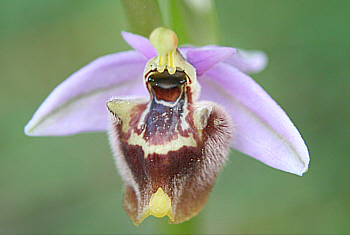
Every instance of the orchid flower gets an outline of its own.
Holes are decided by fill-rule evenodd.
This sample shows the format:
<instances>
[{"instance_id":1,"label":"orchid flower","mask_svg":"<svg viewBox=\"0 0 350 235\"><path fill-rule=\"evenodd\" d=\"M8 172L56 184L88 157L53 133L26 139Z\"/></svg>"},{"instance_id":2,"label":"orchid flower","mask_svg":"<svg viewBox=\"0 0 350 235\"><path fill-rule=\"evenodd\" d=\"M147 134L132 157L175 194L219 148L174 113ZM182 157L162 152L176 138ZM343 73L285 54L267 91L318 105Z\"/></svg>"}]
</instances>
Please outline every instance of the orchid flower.
<instances>
[{"instance_id":1,"label":"orchid flower","mask_svg":"<svg viewBox=\"0 0 350 235\"><path fill-rule=\"evenodd\" d=\"M148 39L131 33L121 32L124 39L134 50L107 55L99 58L77 71L52 91L33 116L25 128L25 134L32 136L57 136L70 135L84 132L105 131L109 130L109 140L120 173L125 185L124 208L137 226L150 214L158 217L169 216L169 223L178 223L188 220L197 214L206 203L212 188L227 158L229 146L274 168L299 175L306 171L309 163L309 156L307 148L300 134L281 107L247 74L261 71L265 68L267 61L265 54L258 51L249 53L232 48L213 45L198 47L189 46L177 48L177 38L174 32L166 28L156 28Z\"/></svg>"}]
</instances>

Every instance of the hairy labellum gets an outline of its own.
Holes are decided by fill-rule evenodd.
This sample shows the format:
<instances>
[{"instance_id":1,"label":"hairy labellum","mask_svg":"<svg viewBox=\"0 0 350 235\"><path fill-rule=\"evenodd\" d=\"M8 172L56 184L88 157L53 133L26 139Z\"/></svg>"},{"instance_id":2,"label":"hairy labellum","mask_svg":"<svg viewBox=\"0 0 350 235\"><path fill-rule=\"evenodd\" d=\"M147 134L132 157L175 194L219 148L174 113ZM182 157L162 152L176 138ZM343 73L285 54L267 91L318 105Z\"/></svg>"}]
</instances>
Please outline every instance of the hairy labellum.
<instances>
[{"instance_id":1,"label":"hairy labellum","mask_svg":"<svg viewBox=\"0 0 350 235\"><path fill-rule=\"evenodd\" d=\"M213 102L201 102L195 103L191 102L190 89L183 86L181 93L175 102L166 101L175 95L171 88L157 92L153 89L151 101L147 102L136 100L111 100L107 105L111 115L111 123L110 142L113 147L118 166L125 183L124 207L136 225L140 224L147 215L153 215L158 217L169 216L169 221L173 223L179 223L189 219L198 213L205 204L212 188L225 160L231 136L231 127L226 113ZM169 200L166 205L154 206L151 199L159 194L163 195L160 200ZM163 99L158 99L160 93L165 94Z\"/></svg>"}]
</instances>

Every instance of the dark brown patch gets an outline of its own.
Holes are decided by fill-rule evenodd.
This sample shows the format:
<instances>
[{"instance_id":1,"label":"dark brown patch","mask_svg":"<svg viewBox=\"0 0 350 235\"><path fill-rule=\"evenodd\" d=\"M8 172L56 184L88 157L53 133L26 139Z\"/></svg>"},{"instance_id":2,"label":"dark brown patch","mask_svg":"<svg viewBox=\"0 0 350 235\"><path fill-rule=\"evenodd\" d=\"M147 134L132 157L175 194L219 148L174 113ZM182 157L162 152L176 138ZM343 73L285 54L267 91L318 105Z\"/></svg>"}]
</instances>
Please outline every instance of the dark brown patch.
<instances>
[{"instance_id":1,"label":"dark brown patch","mask_svg":"<svg viewBox=\"0 0 350 235\"><path fill-rule=\"evenodd\" d=\"M173 74L169 74L167 69L165 69L162 73L156 72L151 73L147 80L147 86L151 88L152 90L153 95L155 95L158 100L161 100L172 103L176 101L181 95L183 88L187 81L187 75L182 71L177 71Z\"/></svg>"},{"instance_id":2,"label":"dark brown patch","mask_svg":"<svg viewBox=\"0 0 350 235\"><path fill-rule=\"evenodd\" d=\"M154 94L158 100L162 100L173 103L174 102L178 99L181 94L181 88L177 87L168 89L163 89L159 87L155 86L152 87Z\"/></svg>"},{"instance_id":3,"label":"dark brown patch","mask_svg":"<svg viewBox=\"0 0 350 235\"><path fill-rule=\"evenodd\" d=\"M124 154L126 161L132 172L136 183L140 186L140 190L145 189L152 192L156 192L159 187L161 187L165 190L173 187L173 182L180 178L188 177L198 170L202 157L202 147L188 147L184 146L177 151L171 151L167 154L156 154L158 153L149 154L146 159L142 149L140 146L130 145L126 143L122 145Z\"/></svg>"}]
</instances>

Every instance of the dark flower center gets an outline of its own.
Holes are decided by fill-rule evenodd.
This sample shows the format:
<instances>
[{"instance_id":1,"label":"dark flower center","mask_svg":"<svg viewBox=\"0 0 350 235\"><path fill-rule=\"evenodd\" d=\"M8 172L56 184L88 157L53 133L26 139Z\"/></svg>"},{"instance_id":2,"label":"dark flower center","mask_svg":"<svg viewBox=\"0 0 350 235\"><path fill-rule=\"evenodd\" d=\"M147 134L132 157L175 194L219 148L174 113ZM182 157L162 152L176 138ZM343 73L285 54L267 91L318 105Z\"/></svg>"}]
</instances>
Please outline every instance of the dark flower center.
<instances>
[{"instance_id":1,"label":"dark flower center","mask_svg":"<svg viewBox=\"0 0 350 235\"><path fill-rule=\"evenodd\" d=\"M158 100L163 100L169 102L174 102L179 98L182 93L183 88L186 83L187 79L187 78L186 74L182 71L177 71L173 74L169 74L167 70L163 70L165 71L161 73L155 72L157 73L152 73L148 78L148 84L151 86L153 94L155 95Z\"/></svg>"}]
</instances>

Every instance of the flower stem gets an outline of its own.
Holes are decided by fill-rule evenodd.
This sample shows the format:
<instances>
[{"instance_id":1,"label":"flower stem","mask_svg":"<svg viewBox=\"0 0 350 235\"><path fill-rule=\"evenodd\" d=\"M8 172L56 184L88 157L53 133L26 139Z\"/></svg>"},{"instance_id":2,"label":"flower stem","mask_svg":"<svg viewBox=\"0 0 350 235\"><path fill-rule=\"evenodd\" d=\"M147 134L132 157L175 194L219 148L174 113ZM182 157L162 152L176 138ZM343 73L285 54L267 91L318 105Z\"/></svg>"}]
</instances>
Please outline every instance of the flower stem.
<instances>
[{"instance_id":1,"label":"flower stem","mask_svg":"<svg viewBox=\"0 0 350 235\"><path fill-rule=\"evenodd\" d=\"M153 30L158 27L163 26L163 22L158 2L157 0L122 0L122 5L129 25L128 30L129 31L148 37Z\"/></svg>"}]
</instances>

